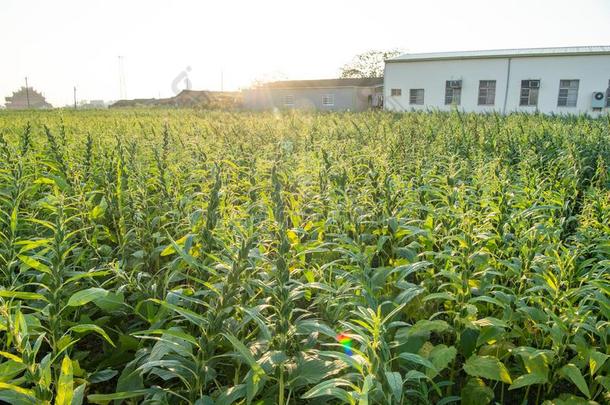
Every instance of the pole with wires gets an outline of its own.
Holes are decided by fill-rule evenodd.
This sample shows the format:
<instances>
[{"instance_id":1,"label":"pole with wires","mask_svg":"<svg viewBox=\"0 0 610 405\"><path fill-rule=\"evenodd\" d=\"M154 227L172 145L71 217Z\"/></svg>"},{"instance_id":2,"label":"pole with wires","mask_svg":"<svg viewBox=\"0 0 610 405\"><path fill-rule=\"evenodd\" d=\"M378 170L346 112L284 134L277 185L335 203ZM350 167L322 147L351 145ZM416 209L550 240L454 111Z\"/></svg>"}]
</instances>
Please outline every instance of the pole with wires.
<instances>
[{"instance_id":1,"label":"pole with wires","mask_svg":"<svg viewBox=\"0 0 610 405\"><path fill-rule=\"evenodd\" d=\"M26 98L27 106L28 110L30 107L29 92L28 79L29 78L25 77Z\"/></svg>"}]
</instances>

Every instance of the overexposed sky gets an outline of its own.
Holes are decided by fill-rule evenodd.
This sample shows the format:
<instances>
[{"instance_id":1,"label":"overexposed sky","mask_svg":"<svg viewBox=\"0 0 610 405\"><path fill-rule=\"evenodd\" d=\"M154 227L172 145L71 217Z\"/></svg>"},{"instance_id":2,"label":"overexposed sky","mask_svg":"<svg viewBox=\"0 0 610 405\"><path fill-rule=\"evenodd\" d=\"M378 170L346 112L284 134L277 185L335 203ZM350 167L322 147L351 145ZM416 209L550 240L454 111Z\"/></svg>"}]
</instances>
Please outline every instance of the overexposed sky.
<instances>
[{"instance_id":1,"label":"overexposed sky","mask_svg":"<svg viewBox=\"0 0 610 405\"><path fill-rule=\"evenodd\" d=\"M117 100L120 95L118 55L123 55L127 98L173 96L172 82L190 67L189 76L194 89L220 90L222 71L225 90L235 90L250 85L254 80L279 78L300 79L337 77L341 66L350 61L355 54L369 50L399 48L409 52L584 45L610 45L610 0L435 0L413 1L310 0L306 1L274 0L249 1L243 0L206 1L202 0L0 0L0 104L29 77L30 85L43 92L54 107L72 103L72 88L76 85L79 99Z\"/></svg>"}]
</instances>

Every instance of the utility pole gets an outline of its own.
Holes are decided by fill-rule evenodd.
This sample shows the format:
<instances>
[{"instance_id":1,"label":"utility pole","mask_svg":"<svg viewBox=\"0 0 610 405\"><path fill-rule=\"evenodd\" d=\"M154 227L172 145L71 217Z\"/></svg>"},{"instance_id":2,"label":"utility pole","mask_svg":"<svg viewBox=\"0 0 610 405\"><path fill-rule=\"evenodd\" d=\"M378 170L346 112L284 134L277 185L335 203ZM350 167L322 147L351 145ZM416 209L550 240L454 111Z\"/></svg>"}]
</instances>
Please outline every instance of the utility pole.
<instances>
[{"instance_id":1,"label":"utility pole","mask_svg":"<svg viewBox=\"0 0 610 405\"><path fill-rule=\"evenodd\" d=\"M119 70L119 85L120 99L126 99L127 96L126 87L125 71L124 64L124 57L122 56L118 56Z\"/></svg>"},{"instance_id":2,"label":"utility pole","mask_svg":"<svg viewBox=\"0 0 610 405\"><path fill-rule=\"evenodd\" d=\"M73 89L74 95L74 109L77 109L77 99L76 95L77 89L75 85Z\"/></svg>"},{"instance_id":3,"label":"utility pole","mask_svg":"<svg viewBox=\"0 0 610 405\"><path fill-rule=\"evenodd\" d=\"M25 77L26 91L27 108L29 109L30 108L29 91L28 83L28 79L29 78Z\"/></svg>"}]
</instances>

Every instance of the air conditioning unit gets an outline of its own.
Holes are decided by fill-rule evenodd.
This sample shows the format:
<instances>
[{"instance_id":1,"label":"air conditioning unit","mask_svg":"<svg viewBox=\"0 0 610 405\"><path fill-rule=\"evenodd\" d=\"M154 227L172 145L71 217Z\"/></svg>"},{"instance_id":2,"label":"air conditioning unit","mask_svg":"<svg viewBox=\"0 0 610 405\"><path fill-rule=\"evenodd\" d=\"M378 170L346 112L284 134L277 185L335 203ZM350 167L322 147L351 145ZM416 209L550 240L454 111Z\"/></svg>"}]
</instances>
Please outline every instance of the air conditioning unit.
<instances>
[{"instance_id":1,"label":"air conditioning unit","mask_svg":"<svg viewBox=\"0 0 610 405\"><path fill-rule=\"evenodd\" d=\"M461 88L462 86L462 81L460 80L453 80L449 81L449 87L454 89Z\"/></svg>"},{"instance_id":2,"label":"air conditioning unit","mask_svg":"<svg viewBox=\"0 0 610 405\"><path fill-rule=\"evenodd\" d=\"M606 96L604 92L600 91L595 91L597 92L593 92L591 104L591 107L595 109L603 109L606 105Z\"/></svg>"},{"instance_id":3,"label":"air conditioning unit","mask_svg":"<svg viewBox=\"0 0 610 405\"><path fill-rule=\"evenodd\" d=\"M522 88L527 88L532 89L541 87L540 86L540 80L522 80L521 84Z\"/></svg>"}]
</instances>

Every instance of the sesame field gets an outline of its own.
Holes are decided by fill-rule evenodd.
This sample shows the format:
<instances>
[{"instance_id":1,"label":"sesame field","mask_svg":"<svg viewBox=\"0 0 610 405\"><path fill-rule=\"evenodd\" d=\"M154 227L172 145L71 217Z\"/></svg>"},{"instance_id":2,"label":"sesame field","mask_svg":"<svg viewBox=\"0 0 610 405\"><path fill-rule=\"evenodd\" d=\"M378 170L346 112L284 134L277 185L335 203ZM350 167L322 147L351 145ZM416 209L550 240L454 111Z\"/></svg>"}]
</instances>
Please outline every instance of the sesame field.
<instances>
[{"instance_id":1,"label":"sesame field","mask_svg":"<svg viewBox=\"0 0 610 405\"><path fill-rule=\"evenodd\" d=\"M610 118L481 115L452 113L242 113L160 110L0 112L0 400L10 404L181 404L204 405L253 404L606 404L610 402Z\"/></svg>"}]
</instances>

